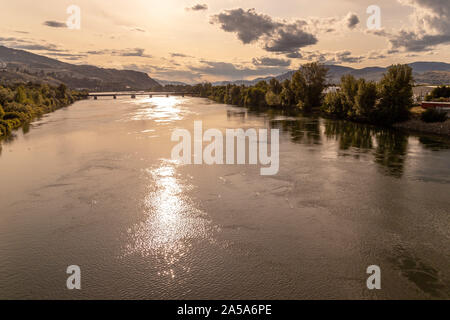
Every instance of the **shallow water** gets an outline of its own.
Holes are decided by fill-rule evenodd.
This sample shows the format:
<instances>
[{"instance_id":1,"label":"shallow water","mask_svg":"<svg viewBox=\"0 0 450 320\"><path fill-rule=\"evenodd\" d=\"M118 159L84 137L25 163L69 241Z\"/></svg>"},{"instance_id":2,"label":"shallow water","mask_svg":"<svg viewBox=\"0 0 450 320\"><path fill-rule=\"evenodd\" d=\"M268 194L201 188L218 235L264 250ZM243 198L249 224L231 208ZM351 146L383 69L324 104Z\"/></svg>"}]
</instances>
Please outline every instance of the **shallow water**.
<instances>
[{"instance_id":1,"label":"shallow water","mask_svg":"<svg viewBox=\"0 0 450 320\"><path fill-rule=\"evenodd\" d=\"M18 132L13 140L3 142L0 160L0 298L49 298L72 299L80 298L171 299L246 299L423 298L450 299L450 145L448 141L426 136L410 136L399 132L346 122L251 110L216 104L201 98L154 98L150 99L104 99L83 101L48 115L32 124L26 133ZM202 120L204 128L276 128L280 129L280 172L274 176L260 176L260 166L239 165L183 166L170 160L173 143L169 140L175 127L193 130L194 120ZM382 290L369 291L366 286L366 268L371 265L380 265L382 273ZM82 291L66 290L66 268L70 265L81 266Z\"/></svg>"}]
</instances>

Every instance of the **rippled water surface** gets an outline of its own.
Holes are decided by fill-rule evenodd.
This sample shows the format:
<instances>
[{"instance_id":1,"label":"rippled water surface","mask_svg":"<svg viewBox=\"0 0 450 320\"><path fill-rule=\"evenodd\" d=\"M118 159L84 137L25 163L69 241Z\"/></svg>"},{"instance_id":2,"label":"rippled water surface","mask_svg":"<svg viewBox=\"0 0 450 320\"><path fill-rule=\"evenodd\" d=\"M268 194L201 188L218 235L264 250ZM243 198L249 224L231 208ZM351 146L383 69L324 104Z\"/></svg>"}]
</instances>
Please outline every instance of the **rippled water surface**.
<instances>
[{"instance_id":1,"label":"rippled water surface","mask_svg":"<svg viewBox=\"0 0 450 320\"><path fill-rule=\"evenodd\" d=\"M450 299L450 144L448 140L425 136L411 135L359 124L265 111L256 111L216 104L201 98L156 97L149 99L105 99L82 101L46 116L1 145L0 170L0 298L28 298L223 299L409 298ZM251 128L280 128L280 170L277 176L260 176L260 166L237 165L182 166L171 160L171 134L176 127L193 131L194 120L202 120L204 129ZM369 291L366 287L366 268L371 265L380 265L382 272L382 291ZM73 264L81 266L82 291L66 290L66 267Z\"/></svg>"}]
</instances>

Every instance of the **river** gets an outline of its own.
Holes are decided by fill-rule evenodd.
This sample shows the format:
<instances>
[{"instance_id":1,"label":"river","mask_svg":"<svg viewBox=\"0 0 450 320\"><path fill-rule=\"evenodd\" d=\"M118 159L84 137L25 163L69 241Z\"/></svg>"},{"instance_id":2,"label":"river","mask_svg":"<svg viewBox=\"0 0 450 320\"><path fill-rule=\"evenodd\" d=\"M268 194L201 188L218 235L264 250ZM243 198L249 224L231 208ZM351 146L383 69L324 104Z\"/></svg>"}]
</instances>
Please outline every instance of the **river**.
<instances>
[{"instance_id":1,"label":"river","mask_svg":"<svg viewBox=\"0 0 450 320\"><path fill-rule=\"evenodd\" d=\"M123 98L80 101L37 120L11 140L2 142L0 158L0 299L110 299L389 299L450 298L450 141L427 136L415 135L348 122L323 119L318 117L292 116L272 111L258 111L217 104L202 98L156 97L135 99ZM195 120L202 120L204 129L249 128L280 128L280 169L276 176L262 176L258 165L181 165L171 160L171 132L178 127L193 130ZM71 264L81 267L81 290L66 289L67 269ZM367 290L367 268L372 265L381 267L381 290Z\"/></svg>"}]
</instances>

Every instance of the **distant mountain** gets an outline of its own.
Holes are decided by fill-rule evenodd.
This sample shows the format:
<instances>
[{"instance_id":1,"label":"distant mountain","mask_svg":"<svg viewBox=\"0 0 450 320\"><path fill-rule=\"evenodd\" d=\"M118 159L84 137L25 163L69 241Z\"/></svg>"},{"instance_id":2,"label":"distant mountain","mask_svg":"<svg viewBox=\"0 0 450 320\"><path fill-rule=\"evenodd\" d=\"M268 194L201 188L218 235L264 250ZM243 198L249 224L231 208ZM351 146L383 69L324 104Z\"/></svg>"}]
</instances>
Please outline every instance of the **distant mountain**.
<instances>
[{"instance_id":1,"label":"distant mountain","mask_svg":"<svg viewBox=\"0 0 450 320\"><path fill-rule=\"evenodd\" d=\"M153 79L156 81L160 84L165 86L166 85L177 85L182 86L189 85L183 82L177 81L173 81L165 80Z\"/></svg>"},{"instance_id":2,"label":"distant mountain","mask_svg":"<svg viewBox=\"0 0 450 320\"><path fill-rule=\"evenodd\" d=\"M22 81L45 82L56 85L62 83L72 88L83 89L94 91L112 91L135 90L144 90L161 85L146 74L142 72L128 70L106 69L88 65L75 65L67 63L21 50L11 49L0 45L0 61L2 61L0 72L0 82L15 82Z\"/></svg>"},{"instance_id":3,"label":"distant mountain","mask_svg":"<svg viewBox=\"0 0 450 320\"><path fill-rule=\"evenodd\" d=\"M439 62L417 62L409 64L413 69L414 78L417 84L424 84L437 85L450 84L450 64ZM340 83L340 80L343 75L350 74L358 78L363 78L370 81L379 81L387 70L387 68L379 67L370 67L359 69L349 67L334 65L327 65L328 69L329 69L328 78L329 83L336 84ZM240 80L229 82L216 82L215 85L225 85L229 83L240 85L253 85L260 81L269 81L274 77L268 77L264 78L259 78L252 80ZM291 79L295 72L294 70L275 77L275 78L281 82L287 79Z\"/></svg>"}]
</instances>

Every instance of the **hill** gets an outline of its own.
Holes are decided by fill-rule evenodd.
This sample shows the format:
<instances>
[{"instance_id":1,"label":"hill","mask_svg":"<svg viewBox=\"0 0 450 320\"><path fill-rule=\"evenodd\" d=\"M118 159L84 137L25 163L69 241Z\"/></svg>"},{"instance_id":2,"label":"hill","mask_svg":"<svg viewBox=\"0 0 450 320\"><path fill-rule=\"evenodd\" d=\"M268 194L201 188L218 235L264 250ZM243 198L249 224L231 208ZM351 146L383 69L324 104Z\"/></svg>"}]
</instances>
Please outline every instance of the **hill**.
<instances>
[{"instance_id":1,"label":"hill","mask_svg":"<svg viewBox=\"0 0 450 320\"><path fill-rule=\"evenodd\" d=\"M53 85L64 83L69 87L76 89L86 89L92 91L112 91L135 90L144 90L161 85L156 81L149 77L146 73L129 70L106 69L88 65L75 65L67 63L21 50L11 49L0 45L0 60L3 62L0 71L0 82L6 83L17 82L46 82Z\"/></svg>"},{"instance_id":2,"label":"hill","mask_svg":"<svg viewBox=\"0 0 450 320\"><path fill-rule=\"evenodd\" d=\"M414 78L417 84L422 84L439 85L450 84L450 64L441 62L417 62L409 64L413 69ZM370 81L379 81L387 70L387 67L370 67L359 69L349 67L334 65L326 65L329 69L328 79L329 83L334 84L340 83L340 80L343 75L349 74L354 76L357 78L363 78ZM260 81L269 81L274 77L267 77L265 78L259 78L252 80L241 80L229 82L225 81L213 83L216 85L225 85L229 83L240 85L254 85ZM282 82L287 79L291 79L295 72L294 70L275 77L278 80Z\"/></svg>"}]
</instances>

